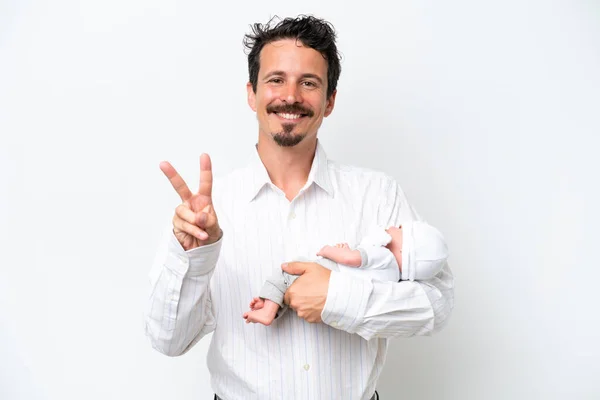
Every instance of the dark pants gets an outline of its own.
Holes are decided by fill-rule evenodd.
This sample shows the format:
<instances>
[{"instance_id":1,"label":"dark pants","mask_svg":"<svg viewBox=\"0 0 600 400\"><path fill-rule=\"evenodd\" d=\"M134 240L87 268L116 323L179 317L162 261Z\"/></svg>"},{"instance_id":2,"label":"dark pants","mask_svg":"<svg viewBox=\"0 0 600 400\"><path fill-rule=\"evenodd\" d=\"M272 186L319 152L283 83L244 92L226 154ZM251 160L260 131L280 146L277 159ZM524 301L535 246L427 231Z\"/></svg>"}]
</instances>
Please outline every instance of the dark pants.
<instances>
[{"instance_id":1,"label":"dark pants","mask_svg":"<svg viewBox=\"0 0 600 400\"><path fill-rule=\"evenodd\" d=\"M380 399L378 394L376 390L373 396L372 396L370 400L378 400ZM218 396L215 393L214 398L214 400L224 400Z\"/></svg>"}]
</instances>

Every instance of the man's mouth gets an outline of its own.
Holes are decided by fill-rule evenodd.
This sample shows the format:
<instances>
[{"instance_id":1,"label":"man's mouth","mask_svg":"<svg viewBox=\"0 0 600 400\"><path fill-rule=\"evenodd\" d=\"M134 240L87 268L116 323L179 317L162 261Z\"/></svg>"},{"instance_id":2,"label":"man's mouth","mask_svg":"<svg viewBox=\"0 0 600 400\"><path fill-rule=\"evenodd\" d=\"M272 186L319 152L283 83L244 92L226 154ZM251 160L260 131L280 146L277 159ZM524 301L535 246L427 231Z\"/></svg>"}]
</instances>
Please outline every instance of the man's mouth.
<instances>
[{"instance_id":1,"label":"man's mouth","mask_svg":"<svg viewBox=\"0 0 600 400\"><path fill-rule=\"evenodd\" d=\"M299 122L302 118L307 117L311 117L315 114L312 110L298 106L294 105L284 105L282 106L271 106L267 107L267 112L270 114L275 114L281 121L290 123L293 122Z\"/></svg>"},{"instance_id":2,"label":"man's mouth","mask_svg":"<svg viewBox=\"0 0 600 400\"><path fill-rule=\"evenodd\" d=\"M298 120L303 117L307 115L305 114L301 114L283 113L275 113L277 116L283 119L291 121L295 121Z\"/></svg>"}]
</instances>

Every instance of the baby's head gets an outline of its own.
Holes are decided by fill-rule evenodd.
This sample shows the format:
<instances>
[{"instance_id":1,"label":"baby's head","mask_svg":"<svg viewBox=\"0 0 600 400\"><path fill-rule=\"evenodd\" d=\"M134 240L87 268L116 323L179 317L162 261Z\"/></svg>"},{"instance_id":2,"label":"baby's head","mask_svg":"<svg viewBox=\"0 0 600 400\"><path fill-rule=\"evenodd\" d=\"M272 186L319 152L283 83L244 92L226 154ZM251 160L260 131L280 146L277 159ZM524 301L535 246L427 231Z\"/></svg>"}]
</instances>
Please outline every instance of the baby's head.
<instances>
[{"instance_id":1,"label":"baby's head","mask_svg":"<svg viewBox=\"0 0 600 400\"><path fill-rule=\"evenodd\" d=\"M401 227L391 227L385 230L391 236L392 240L386 247L392 252L398 263L403 279L411 279L428 279L432 277L440 271L443 267L443 263L448 257L448 250L443 236L440 231L423 221L409 221L404 223Z\"/></svg>"}]
</instances>

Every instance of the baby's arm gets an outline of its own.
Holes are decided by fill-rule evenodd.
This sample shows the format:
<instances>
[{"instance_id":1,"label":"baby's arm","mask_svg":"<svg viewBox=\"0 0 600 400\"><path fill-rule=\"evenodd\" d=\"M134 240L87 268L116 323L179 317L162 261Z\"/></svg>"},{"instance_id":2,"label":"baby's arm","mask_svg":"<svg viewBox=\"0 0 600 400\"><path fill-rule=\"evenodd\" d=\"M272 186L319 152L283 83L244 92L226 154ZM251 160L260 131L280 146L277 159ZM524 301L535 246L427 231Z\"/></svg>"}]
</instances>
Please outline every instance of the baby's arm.
<instances>
[{"instance_id":1,"label":"baby's arm","mask_svg":"<svg viewBox=\"0 0 600 400\"><path fill-rule=\"evenodd\" d=\"M362 263L362 259L361 254L359 250L353 250L345 243L334 246L325 245L317 254L317 256L321 256L329 259L340 264L353 267L360 267Z\"/></svg>"}]
</instances>

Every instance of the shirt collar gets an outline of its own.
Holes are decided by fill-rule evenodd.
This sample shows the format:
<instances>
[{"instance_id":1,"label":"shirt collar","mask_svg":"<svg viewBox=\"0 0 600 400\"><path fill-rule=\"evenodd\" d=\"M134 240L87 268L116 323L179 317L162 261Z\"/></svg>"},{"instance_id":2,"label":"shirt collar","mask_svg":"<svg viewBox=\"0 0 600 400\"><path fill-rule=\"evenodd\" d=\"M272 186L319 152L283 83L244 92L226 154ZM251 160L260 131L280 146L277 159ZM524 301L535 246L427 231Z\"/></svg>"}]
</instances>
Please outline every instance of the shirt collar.
<instances>
[{"instance_id":1,"label":"shirt collar","mask_svg":"<svg viewBox=\"0 0 600 400\"><path fill-rule=\"evenodd\" d=\"M333 188L328 169L328 158L319 141L317 140L316 150L307 181L302 190L307 189L313 182L319 186L324 191L331 196L333 195ZM253 201L264 186L271 183L268 173L258 154L255 146L248 168L250 175L250 179L247 196L248 201Z\"/></svg>"}]
</instances>

